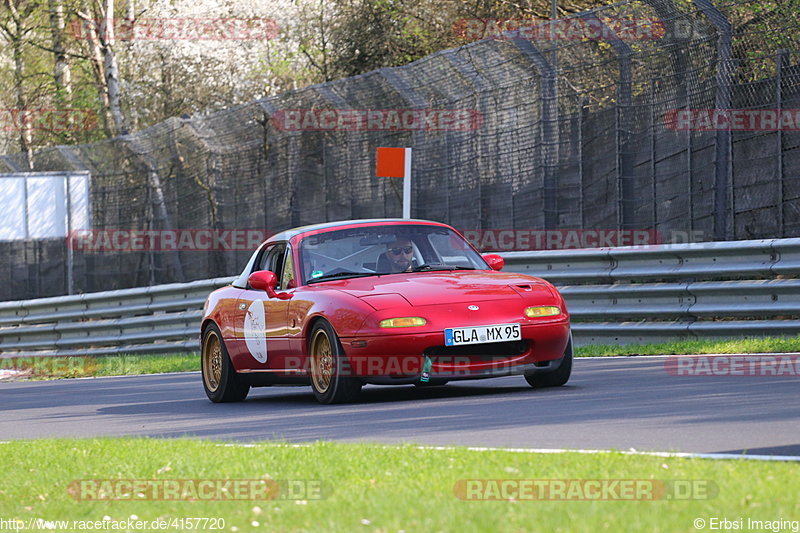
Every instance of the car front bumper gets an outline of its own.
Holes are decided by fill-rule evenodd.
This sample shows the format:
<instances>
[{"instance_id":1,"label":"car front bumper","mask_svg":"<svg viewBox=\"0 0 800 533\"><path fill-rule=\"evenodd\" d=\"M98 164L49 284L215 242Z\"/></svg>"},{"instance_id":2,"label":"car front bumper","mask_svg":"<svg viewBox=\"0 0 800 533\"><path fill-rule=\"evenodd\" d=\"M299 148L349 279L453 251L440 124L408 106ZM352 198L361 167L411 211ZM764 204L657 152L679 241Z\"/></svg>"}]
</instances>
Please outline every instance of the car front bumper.
<instances>
[{"instance_id":1,"label":"car front bumper","mask_svg":"<svg viewBox=\"0 0 800 533\"><path fill-rule=\"evenodd\" d=\"M569 321L522 325L522 347L518 341L511 343L499 343L490 347L479 344L456 347L444 347L444 332L407 333L377 336L342 338L341 342L347 358L346 373L369 382L385 381L389 383L416 382L425 369L429 372L430 378L451 380L472 379L538 372L549 372L557 369L564 355L570 336ZM427 356L429 368L425 368Z\"/></svg>"}]
</instances>

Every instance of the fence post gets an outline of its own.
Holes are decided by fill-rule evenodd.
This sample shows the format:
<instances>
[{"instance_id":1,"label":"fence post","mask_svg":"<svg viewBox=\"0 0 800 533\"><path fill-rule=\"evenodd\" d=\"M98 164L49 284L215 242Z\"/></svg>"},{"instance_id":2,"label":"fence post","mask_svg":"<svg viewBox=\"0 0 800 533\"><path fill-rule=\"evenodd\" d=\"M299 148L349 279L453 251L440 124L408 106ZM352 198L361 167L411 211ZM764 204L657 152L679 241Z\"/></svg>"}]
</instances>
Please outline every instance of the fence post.
<instances>
[{"instance_id":1,"label":"fence post","mask_svg":"<svg viewBox=\"0 0 800 533\"><path fill-rule=\"evenodd\" d=\"M634 174L635 156L632 139L633 131L632 102L632 62L633 50L629 45L617 36L615 32L592 12L579 15L584 20L591 21L603 28L603 35L610 35L608 41L617 56L619 68L619 74L617 86L617 101L615 106L617 178L618 204L618 224L620 229L635 229L635 210L636 202L634 186Z\"/></svg>"},{"instance_id":2,"label":"fence post","mask_svg":"<svg viewBox=\"0 0 800 533\"><path fill-rule=\"evenodd\" d=\"M385 67L379 69L379 73L398 94L402 98L407 102L415 109L424 109L428 106L428 102L424 96L410 86L403 78L398 75L396 70ZM424 146L425 131L413 130L411 133L411 149L420 146ZM411 183L412 188L411 193L411 203L412 207L417 204L413 194L414 188L418 188L417 180L412 180ZM451 221L451 215L448 208L447 221ZM448 175L448 183L444 190L449 191L450 189Z\"/></svg>"},{"instance_id":3,"label":"fence post","mask_svg":"<svg viewBox=\"0 0 800 533\"><path fill-rule=\"evenodd\" d=\"M651 122L650 141L650 171L652 179L652 228L654 232L657 231L658 215L657 186L656 163L656 127L658 118L657 116L655 100L656 88L656 79L650 79L650 118Z\"/></svg>"},{"instance_id":4,"label":"fence post","mask_svg":"<svg viewBox=\"0 0 800 533\"><path fill-rule=\"evenodd\" d=\"M71 174L67 173L64 179L64 187L66 210L66 231L67 237L65 241L67 249L66 252L66 276L67 294L70 295L74 294L74 258L73 247L71 244L71 236L73 223L72 218L72 210L71 189L70 178Z\"/></svg>"},{"instance_id":5,"label":"fence post","mask_svg":"<svg viewBox=\"0 0 800 533\"><path fill-rule=\"evenodd\" d=\"M579 101L578 147L579 169L579 182L580 190L579 195L580 201L579 206L580 212L581 228L586 228L585 219L585 163L583 141L584 143L584 128L588 112L588 98L583 94Z\"/></svg>"},{"instance_id":6,"label":"fence post","mask_svg":"<svg viewBox=\"0 0 800 533\"><path fill-rule=\"evenodd\" d=\"M530 58L540 77L541 87L541 105L540 109L541 139L544 166L543 187L544 221L545 229L555 229L558 225L559 208L557 204L558 178L557 170L559 145L557 86L557 72L531 40L514 39L514 44Z\"/></svg>"},{"instance_id":7,"label":"fence post","mask_svg":"<svg viewBox=\"0 0 800 533\"><path fill-rule=\"evenodd\" d=\"M87 178L87 202L90 207L89 216L89 225L92 226L91 215L91 171L86 165L75 153L73 148L64 145L60 145L55 148L63 158L72 166L75 173L81 175L86 172ZM67 247L67 285L68 295L75 294L74 250L72 249L73 243L71 236L72 227L71 210L71 204L68 208L68 237L66 241ZM70 180L71 173L68 173L66 178L67 186L67 201L71 203L71 191ZM84 279L83 287L84 293L86 289ZM25 209L27 213L27 205Z\"/></svg>"},{"instance_id":8,"label":"fence post","mask_svg":"<svg viewBox=\"0 0 800 533\"><path fill-rule=\"evenodd\" d=\"M352 108L345 99L333 90L329 84L325 83L313 86L323 99L340 110ZM330 193L330 185L328 180L330 169L333 165L328 162L328 137L324 135L322 143L322 154L323 166L324 184L326 195ZM330 208L330 197L326 200L325 207L325 221L331 221ZM353 133L349 131L346 135L348 139L348 144L352 142ZM347 152L349 158L349 149Z\"/></svg>"},{"instance_id":9,"label":"fence post","mask_svg":"<svg viewBox=\"0 0 800 533\"><path fill-rule=\"evenodd\" d=\"M777 161L778 193L779 195L777 203L778 213L778 228L780 237L785 237L785 215L784 210L785 188L784 160L783 147L783 128L777 127ZM782 89L783 77L783 69L789 66L789 50L779 49L776 55L776 105L780 124L783 107L783 93Z\"/></svg>"},{"instance_id":10,"label":"fence post","mask_svg":"<svg viewBox=\"0 0 800 533\"><path fill-rule=\"evenodd\" d=\"M687 128L686 134L687 164L687 187L689 208L689 227L690 235L693 235L694 227L694 208L693 195L694 189L692 181L693 177L693 133L691 128ZM691 101L690 96L687 92L686 97L686 108L689 112L691 108Z\"/></svg>"},{"instance_id":11,"label":"fence post","mask_svg":"<svg viewBox=\"0 0 800 533\"><path fill-rule=\"evenodd\" d=\"M689 42L690 36L683 35L684 28L691 23L688 15L675 4L682 0L643 0L643 2L655 12L657 18L664 26L665 33L660 41L668 52L669 61L672 71L668 76L675 81L675 101L679 102L688 97L688 87L697 87L697 75L694 69L690 67L690 47Z\"/></svg>"},{"instance_id":12,"label":"fence post","mask_svg":"<svg viewBox=\"0 0 800 533\"><path fill-rule=\"evenodd\" d=\"M721 129L716 131L715 154L714 218L714 240L726 240L730 238L732 233L728 228L733 222L729 214L732 204L728 197L732 194L732 166L731 161L732 135L730 130ZM734 61L732 55L732 27L725 15L716 8L711 0L692 0L718 30L717 55L716 90L715 106L717 110L729 110L731 106L732 76L734 68Z\"/></svg>"},{"instance_id":13,"label":"fence post","mask_svg":"<svg viewBox=\"0 0 800 533\"><path fill-rule=\"evenodd\" d=\"M151 231L155 229L155 221L153 193L150 180L148 179L146 183L146 197L145 220L145 231ZM156 266L155 252L151 246L148 246L147 254L148 282L148 286L154 286L156 283L156 278L155 274Z\"/></svg>"},{"instance_id":14,"label":"fence post","mask_svg":"<svg viewBox=\"0 0 800 533\"><path fill-rule=\"evenodd\" d=\"M471 62L466 60L459 54L457 49L449 49L441 53L458 72L473 86L476 102L476 112L483 116L489 117L482 96L489 85ZM476 134L474 143L477 157L482 160L484 150L484 144ZM479 226L475 229L488 229L484 209L480 208ZM494 181L498 175L497 162L493 160L491 172L487 172L487 176L491 175ZM482 178L477 180L478 196L482 204L484 200L482 184ZM499 136L494 136L495 153L499 153ZM448 215L450 211L449 206L449 195L445 195ZM517 220L512 211L512 219L516 228ZM512 196L512 210L515 209L514 200ZM488 156L486 160L492 160ZM491 150L486 151L491 154Z\"/></svg>"},{"instance_id":15,"label":"fence post","mask_svg":"<svg viewBox=\"0 0 800 533\"><path fill-rule=\"evenodd\" d=\"M169 214L166 205L163 189L156 159L148 153L146 147L139 141L139 137L132 135L127 135L120 138L127 146L131 154L140 158L144 164L147 175L147 186L150 187L154 196L150 197L155 204L155 212L163 225L161 229L169 231L173 229ZM168 252L167 256L175 273L177 281L182 282L186 279L180 257L180 252L176 251Z\"/></svg>"},{"instance_id":16,"label":"fence post","mask_svg":"<svg viewBox=\"0 0 800 533\"><path fill-rule=\"evenodd\" d=\"M632 53L629 47L620 41L626 50L619 55L619 70L618 99L616 108L617 124L617 171L619 183L620 197L621 229L635 229L634 154L632 150L633 121L631 116L632 106L632 82L631 59Z\"/></svg>"}]
</instances>

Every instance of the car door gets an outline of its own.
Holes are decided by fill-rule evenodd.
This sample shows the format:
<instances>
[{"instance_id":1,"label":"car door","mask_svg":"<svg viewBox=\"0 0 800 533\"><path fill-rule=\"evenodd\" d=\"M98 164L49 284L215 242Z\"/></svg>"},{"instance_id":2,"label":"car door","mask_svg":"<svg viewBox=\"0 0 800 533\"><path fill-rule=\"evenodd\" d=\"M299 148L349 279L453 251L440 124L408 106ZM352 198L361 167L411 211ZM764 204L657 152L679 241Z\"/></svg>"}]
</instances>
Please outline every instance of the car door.
<instances>
[{"instance_id":1,"label":"car door","mask_svg":"<svg viewBox=\"0 0 800 533\"><path fill-rule=\"evenodd\" d=\"M265 291L252 289L249 285L238 296L234 312L235 353L231 356L237 370L267 371L283 368L283 362L289 350L288 319L289 300L268 297ZM292 261L285 258L291 255L291 248L285 243L275 243L265 247L253 270L269 270L275 273L278 280L277 290L281 292L293 292L294 267Z\"/></svg>"}]
</instances>

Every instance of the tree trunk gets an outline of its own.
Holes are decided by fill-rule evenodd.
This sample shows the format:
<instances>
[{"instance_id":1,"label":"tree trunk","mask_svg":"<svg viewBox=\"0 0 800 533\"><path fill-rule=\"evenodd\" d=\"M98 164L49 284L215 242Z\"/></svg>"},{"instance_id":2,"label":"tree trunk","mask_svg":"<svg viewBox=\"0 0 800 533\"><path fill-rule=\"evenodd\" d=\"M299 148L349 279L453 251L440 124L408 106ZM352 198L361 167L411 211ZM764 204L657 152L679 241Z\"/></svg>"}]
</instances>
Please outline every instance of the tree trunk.
<instances>
[{"instance_id":1,"label":"tree trunk","mask_svg":"<svg viewBox=\"0 0 800 533\"><path fill-rule=\"evenodd\" d=\"M83 0L83 12L78 14L87 26L86 36L90 51L89 55L99 91L104 112L105 129L108 136L126 135L129 131L125 117L122 110L119 81L119 73L114 46L115 42L114 29L115 18L113 0L106 0L105 5L99 7L99 13L93 13L88 0Z\"/></svg>"},{"instance_id":2,"label":"tree trunk","mask_svg":"<svg viewBox=\"0 0 800 533\"><path fill-rule=\"evenodd\" d=\"M65 49L65 22L64 15L63 0L48 0L50 15L50 24L52 37L54 60L54 77L57 91L56 98L59 104L64 107L68 107L71 102L72 92L72 87L71 72Z\"/></svg>"},{"instance_id":3,"label":"tree trunk","mask_svg":"<svg viewBox=\"0 0 800 533\"><path fill-rule=\"evenodd\" d=\"M20 31L12 42L14 65L14 79L16 94L16 110L18 114L20 147L26 158L26 163L29 169L33 171L32 130L31 118L29 115L28 103L23 84L24 80L24 70L25 66L22 51L22 39Z\"/></svg>"},{"instance_id":4,"label":"tree trunk","mask_svg":"<svg viewBox=\"0 0 800 533\"><path fill-rule=\"evenodd\" d=\"M115 17L114 12L114 0L106 0L103 28L100 35L104 60L104 64L105 78L108 91L109 109L116 128L117 134L124 135L129 133L128 127L122 110L119 83L119 70L117 64L114 48L115 41L114 28Z\"/></svg>"},{"instance_id":5,"label":"tree trunk","mask_svg":"<svg viewBox=\"0 0 800 533\"><path fill-rule=\"evenodd\" d=\"M7 37L11 44L14 67L14 81L15 99L16 125L19 129L19 139L21 152L25 155L27 167L33 171L33 154L32 149L33 141L32 126L28 100L25 91L25 63L23 53L23 48L26 30L23 24L23 18L17 9L18 5L10 0L6 0L5 4L9 11L13 25L13 29L10 24L3 27Z\"/></svg>"},{"instance_id":6,"label":"tree trunk","mask_svg":"<svg viewBox=\"0 0 800 533\"><path fill-rule=\"evenodd\" d=\"M104 130L108 137L113 137L116 133L114 126L113 119L110 112L110 107L108 95L108 90L103 67L104 63L100 40L97 29L97 22L89 5L88 0L84 0L82 4L83 11L78 13L78 15L85 25L86 33L86 39L89 50L88 55L97 86L102 111Z\"/></svg>"}]
</instances>

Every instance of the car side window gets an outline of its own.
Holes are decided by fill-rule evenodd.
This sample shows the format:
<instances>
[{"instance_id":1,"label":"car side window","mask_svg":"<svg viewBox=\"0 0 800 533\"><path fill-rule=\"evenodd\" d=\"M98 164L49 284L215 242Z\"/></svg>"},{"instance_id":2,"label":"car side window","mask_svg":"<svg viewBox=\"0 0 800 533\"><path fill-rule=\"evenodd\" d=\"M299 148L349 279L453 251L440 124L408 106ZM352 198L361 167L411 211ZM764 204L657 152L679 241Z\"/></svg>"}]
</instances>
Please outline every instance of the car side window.
<instances>
[{"instance_id":1,"label":"car side window","mask_svg":"<svg viewBox=\"0 0 800 533\"><path fill-rule=\"evenodd\" d=\"M471 250L462 239L456 238L450 234L439 234L433 233L428 236L429 244L433 255L440 255L435 260L451 266L455 266L477 268L486 268L474 262L470 257L472 255Z\"/></svg>"},{"instance_id":2,"label":"car side window","mask_svg":"<svg viewBox=\"0 0 800 533\"><path fill-rule=\"evenodd\" d=\"M291 248L285 243L278 243L267 246L263 249L253 268L252 272L264 270L272 271L276 276L278 281L277 290L283 290L296 287L294 268Z\"/></svg>"},{"instance_id":3,"label":"car side window","mask_svg":"<svg viewBox=\"0 0 800 533\"><path fill-rule=\"evenodd\" d=\"M284 258L286 248L286 244L282 243L278 243L267 247L264 251L256 269L254 270L269 270L276 274L276 275L280 281Z\"/></svg>"},{"instance_id":4,"label":"car side window","mask_svg":"<svg viewBox=\"0 0 800 533\"><path fill-rule=\"evenodd\" d=\"M291 247L286 247L285 257L283 265L283 269L278 288L284 290L296 287L294 267Z\"/></svg>"}]
</instances>

